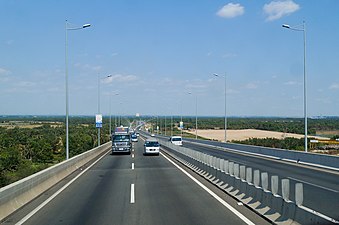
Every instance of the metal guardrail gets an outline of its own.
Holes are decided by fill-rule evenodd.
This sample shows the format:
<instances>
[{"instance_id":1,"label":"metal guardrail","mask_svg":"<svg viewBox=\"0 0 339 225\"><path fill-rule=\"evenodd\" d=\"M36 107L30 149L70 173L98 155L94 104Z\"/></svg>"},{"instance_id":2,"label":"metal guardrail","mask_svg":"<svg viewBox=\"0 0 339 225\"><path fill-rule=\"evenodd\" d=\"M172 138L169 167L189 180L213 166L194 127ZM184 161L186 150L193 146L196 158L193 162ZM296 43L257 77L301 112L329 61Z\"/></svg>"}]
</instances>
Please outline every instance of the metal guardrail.
<instances>
[{"instance_id":1,"label":"metal guardrail","mask_svg":"<svg viewBox=\"0 0 339 225\"><path fill-rule=\"evenodd\" d=\"M85 152L70 159L62 162L37 173L16 182L6 186L0 189L0 221L2 220L15 211L41 194L60 181L72 173L77 169L96 157L105 151L111 146L111 141L100 146Z\"/></svg>"},{"instance_id":2,"label":"metal guardrail","mask_svg":"<svg viewBox=\"0 0 339 225\"><path fill-rule=\"evenodd\" d=\"M160 140L161 145L173 150L166 152L191 169L223 190L271 221L276 223L279 222L306 224L328 224L330 223L339 224L339 222L334 219L303 206L303 183L296 183L294 188L295 192L293 199L291 198L290 187L290 179L279 179L278 176L272 175L270 181L268 172L264 171L254 170L250 167L227 160L219 158L194 150L174 145L165 141ZM280 188L282 191L282 195L277 194Z\"/></svg>"}]
</instances>

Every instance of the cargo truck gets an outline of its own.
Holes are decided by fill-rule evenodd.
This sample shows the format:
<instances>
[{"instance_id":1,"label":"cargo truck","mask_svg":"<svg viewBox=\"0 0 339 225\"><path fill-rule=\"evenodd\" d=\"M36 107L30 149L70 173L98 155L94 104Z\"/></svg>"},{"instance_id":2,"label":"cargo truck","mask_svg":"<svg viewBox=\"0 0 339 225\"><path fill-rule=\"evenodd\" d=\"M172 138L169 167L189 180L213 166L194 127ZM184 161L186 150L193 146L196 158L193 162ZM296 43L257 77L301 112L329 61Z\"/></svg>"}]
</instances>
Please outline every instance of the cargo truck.
<instances>
[{"instance_id":1,"label":"cargo truck","mask_svg":"<svg viewBox=\"0 0 339 225\"><path fill-rule=\"evenodd\" d=\"M131 139L128 127L124 127L120 126L122 127L116 127L114 132L112 136L112 154L117 153L126 153L130 154L132 148Z\"/></svg>"}]
</instances>

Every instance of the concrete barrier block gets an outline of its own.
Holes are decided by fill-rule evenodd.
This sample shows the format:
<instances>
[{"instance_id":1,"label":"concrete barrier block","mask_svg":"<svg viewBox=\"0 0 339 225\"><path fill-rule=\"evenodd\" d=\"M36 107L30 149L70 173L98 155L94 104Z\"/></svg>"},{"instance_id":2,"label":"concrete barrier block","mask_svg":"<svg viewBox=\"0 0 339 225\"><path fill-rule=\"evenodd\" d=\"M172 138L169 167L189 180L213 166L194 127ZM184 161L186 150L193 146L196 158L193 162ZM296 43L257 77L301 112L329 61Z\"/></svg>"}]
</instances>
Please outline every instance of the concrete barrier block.
<instances>
[{"instance_id":1,"label":"concrete barrier block","mask_svg":"<svg viewBox=\"0 0 339 225\"><path fill-rule=\"evenodd\" d=\"M296 183L295 188L295 202L297 206L301 206L303 203L303 184L301 183Z\"/></svg>"},{"instance_id":2,"label":"concrete barrier block","mask_svg":"<svg viewBox=\"0 0 339 225\"><path fill-rule=\"evenodd\" d=\"M222 173L223 171L224 173L224 164L225 160L223 159L221 159L220 162L220 166L219 167Z\"/></svg>"},{"instance_id":3,"label":"concrete barrier block","mask_svg":"<svg viewBox=\"0 0 339 225\"><path fill-rule=\"evenodd\" d=\"M279 182L279 177L275 175L276 176L272 176L271 179L271 191L273 195L277 195L278 194Z\"/></svg>"},{"instance_id":4,"label":"concrete barrier block","mask_svg":"<svg viewBox=\"0 0 339 225\"><path fill-rule=\"evenodd\" d=\"M224 165L224 171L227 175L229 172L229 161L227 160L225 160Z\"/></svg>"},{"instance_id":5,"label":"concrete barrier block","mask_svg":"<svg viewBox=\"0 0 339 225\"><path fill-rule=\"evenodd\" d=\"M263 172L262 174L261 172L261 182L262 186L261 186L266 192L268 189L268 174L267 172Z\"/></svg>"},{"instance_id":6,"label":"concrete barrier block","mask_svg":"<svg viewBox=\"0 0 339 225\"><path fill-rule=\"evenodd\" d=\"M289 201L290 191L290 180L288 179L282 179L282 195L283 199L287 202Z\"/></svg>"},{"instance_id":7,"label":"concrete barrier block","mask_svg":"<svg viewBox=\"0 0 339 225\"><path fill-rule=\"evenodd\" d=\"M240 176L239 168L239 164L236 164L235 162L234 167L234 176L237 178L241 177Z\"/></svg>"},{"instance_id":8,"label":"concrete barrier block","mask_svg":"<svg viewBox=\"0 0 339 225\"><path fill-rule=\"evenodd\" d=\"M254 170L254 178L253 182L255 187L260 187L260 171L258 170Z\"/></svg>"},{"instance_id":9,"label":"concrete barrier block","mask_svg":"<svg viewBox=\"0 0 339 225\"><path fill-rule=\"evenodd\" d=\"M247 180L246 179L246 167L244 166L240 166L240 179L243 181Z\"/></svg>"},{"instance_id":10,"label":"concrete barrier block","mask_svg":"<svg viewBox=\"0 0 339 225\"><path fill-rule=\"evenodd\" d=\"M229 173L232 177L234 174L234 162L229 162L229 167L228 171L229 169Z\"/></svg>"},{"instance_id":11,"label":"concrete barrier block","mask_svg":"<svg viewBox=\"0 0 339 225\"><path fill-rule=\"evenodd\" d=\"M253 179L252 168L248 167L247 169L246 167L246 181L248 184L252 184L253 182L253 181L252 177Z\"/></svg>"}]
</instances>

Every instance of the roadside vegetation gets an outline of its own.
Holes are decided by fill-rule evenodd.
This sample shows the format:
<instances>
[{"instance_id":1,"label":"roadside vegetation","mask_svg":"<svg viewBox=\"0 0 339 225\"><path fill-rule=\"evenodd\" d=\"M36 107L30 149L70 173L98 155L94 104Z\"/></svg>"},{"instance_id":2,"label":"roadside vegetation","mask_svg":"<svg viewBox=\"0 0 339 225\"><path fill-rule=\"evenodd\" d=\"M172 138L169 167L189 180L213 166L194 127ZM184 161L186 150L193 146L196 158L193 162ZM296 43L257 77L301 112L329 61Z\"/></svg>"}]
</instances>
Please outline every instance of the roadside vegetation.
<instances>
[{"instance_id":1,"label":"roadside vegetation","mask_svg":"<svg viewBox=\"0 0 339 225\"><path fill-rule=\"evenodd\" d=\"M16 181L64 160L65 158L65 127L62 121L63 117L56 117L20 118L2 118L0 121L0 187L1 187ZM95 127L93 118L79 118L70 118L69 134L70 158L97 146L97 130ZM109 134L108 123L102 129L101 143L109 141ZM55 121L59 121L58 126L55 126ZM27 128L28 123L32 125L31 128Z\"/></svg>"}]
</instances>

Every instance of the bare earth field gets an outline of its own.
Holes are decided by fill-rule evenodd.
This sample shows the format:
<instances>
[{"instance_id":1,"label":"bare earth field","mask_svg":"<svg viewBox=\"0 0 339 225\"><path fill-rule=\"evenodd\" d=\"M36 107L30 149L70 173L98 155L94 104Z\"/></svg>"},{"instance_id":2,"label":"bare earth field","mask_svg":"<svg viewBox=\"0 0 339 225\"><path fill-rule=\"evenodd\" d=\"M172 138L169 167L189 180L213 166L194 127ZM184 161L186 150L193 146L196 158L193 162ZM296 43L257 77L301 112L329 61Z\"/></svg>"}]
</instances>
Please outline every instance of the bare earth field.
<instances>
[{"instance_id":1,"label":"bare earth field","mask_svg":"<svg viewBox=\"0 0 339 225\"><path fill-rule=\"evenodd\" d=\"M287 137L302 138L304 137L304 135L288 133L270 131L251 129L246 129L242 130L227 130L227 139L228 141L237 140L245 140L251 138L270 138L283 139ZM224 130L198 130L197 135L203 137L220 141L224 141ZM313 137L318 139L321 140L328 140L329 138L310 136L308 137ZM195 130L193 130L186 132L195 135Z\"/></svg>"}]
</instances>

